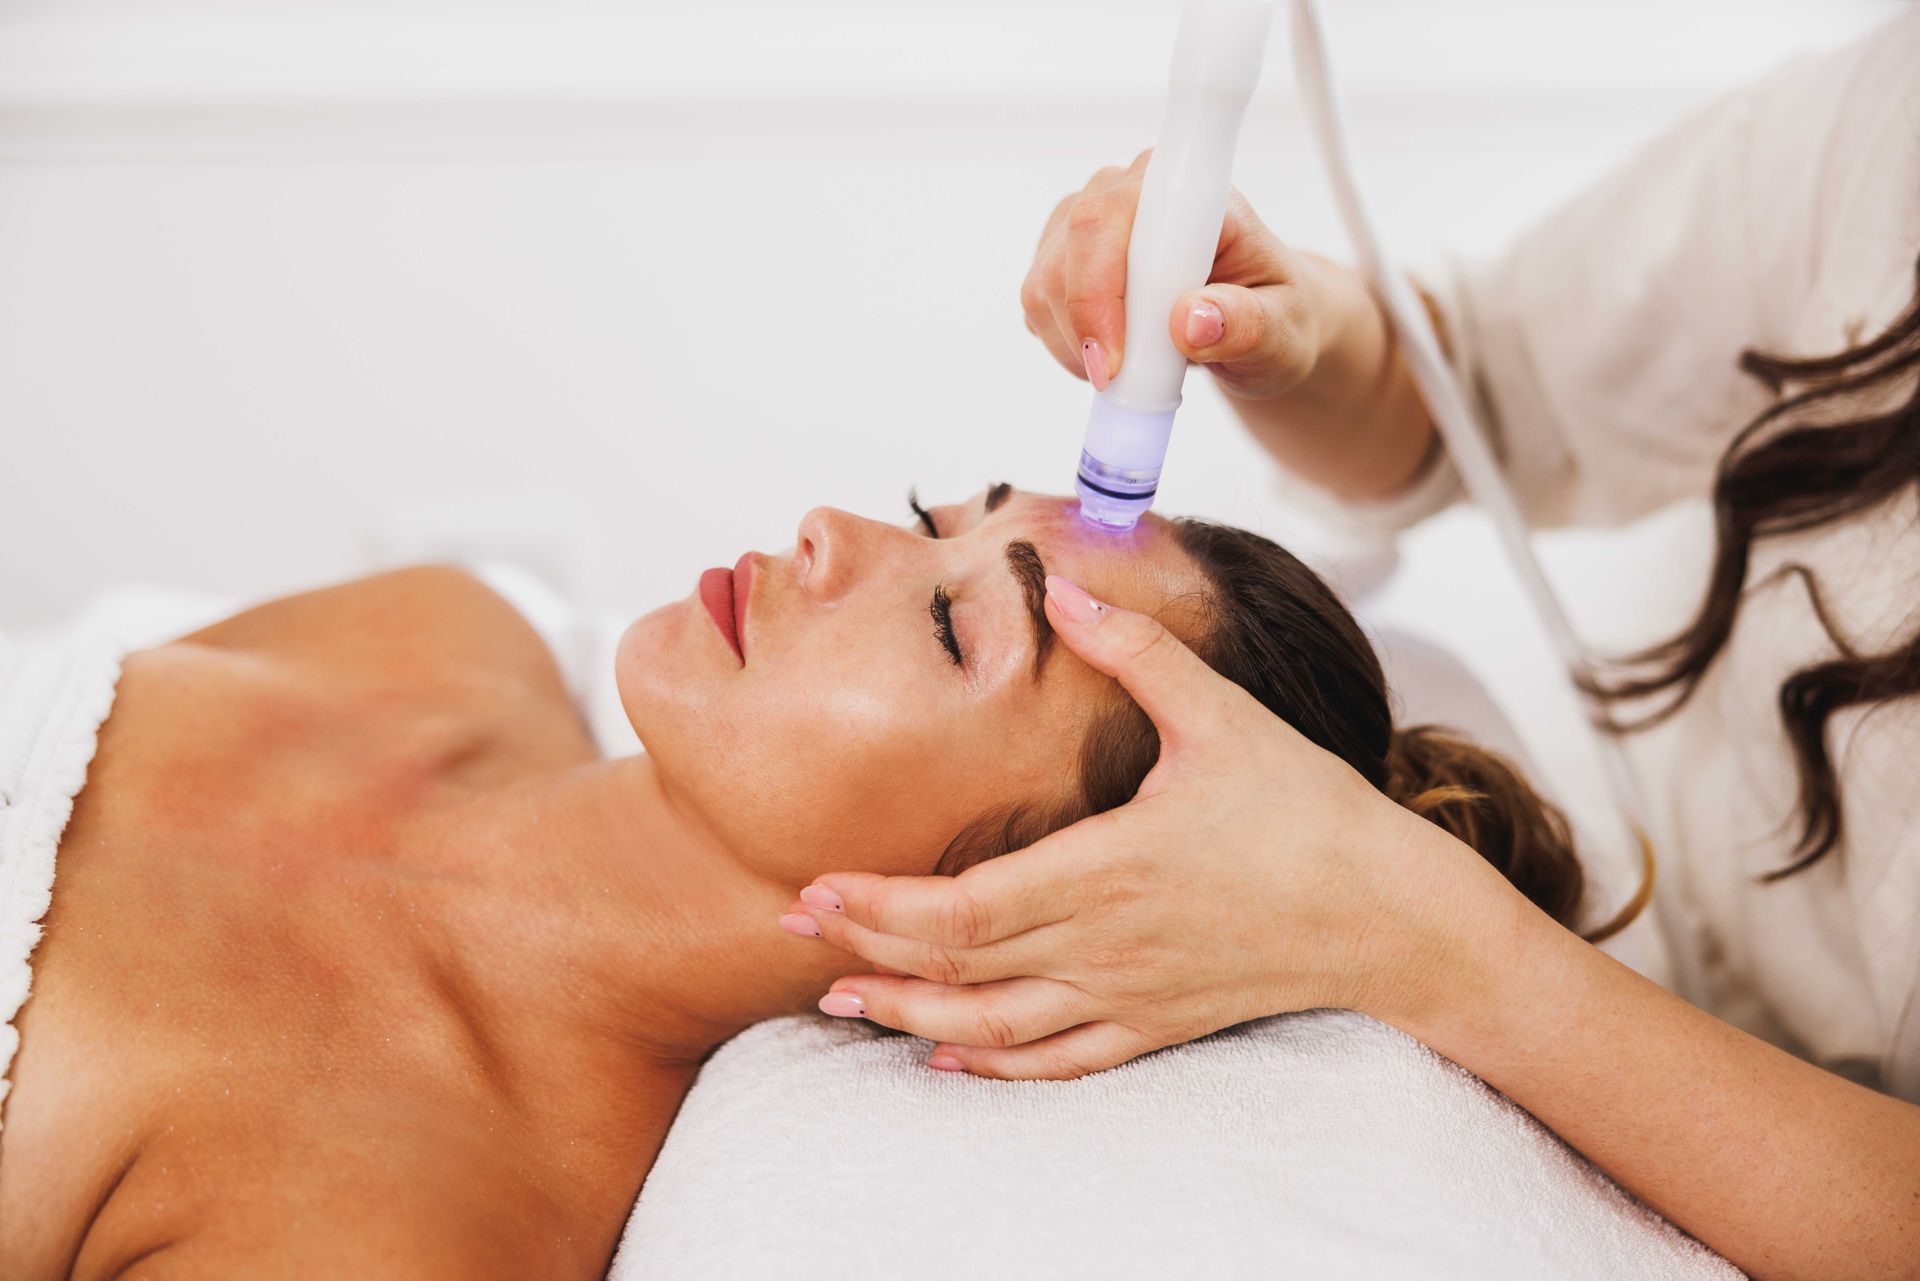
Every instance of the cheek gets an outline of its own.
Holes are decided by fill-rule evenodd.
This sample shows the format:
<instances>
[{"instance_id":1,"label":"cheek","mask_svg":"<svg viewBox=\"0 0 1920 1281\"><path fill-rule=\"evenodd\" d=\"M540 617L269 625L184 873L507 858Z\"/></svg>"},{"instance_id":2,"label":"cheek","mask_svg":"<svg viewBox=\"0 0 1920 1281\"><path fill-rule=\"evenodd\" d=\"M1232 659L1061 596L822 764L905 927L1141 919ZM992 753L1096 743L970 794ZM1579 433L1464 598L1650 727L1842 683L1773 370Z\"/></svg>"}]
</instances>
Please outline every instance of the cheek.
<instances>
[{"instance_id":1,"label":"cheek","mask_svg":"<svg viewBox=\"0 0 1920 1281\"><path fill-rule=\"evenodd\" d=\"M953 810L970 798L955 793L962 767L980 756L966 729L979 712L963 695L957 677L930 661L916 667L882 646L834 642L824 631L818 643L783 650L759 669L722 668L700 653L679 607L668 607L634 622L620 640L616 661L617 688L630 721L667 785L736 855L770 876L801 881L830 868L926 872L951 832Z\"/></svg>"},{"instance_id":2,"label":"cheek","mask_svg":"<svg viewBox=\"0 0 1920 1281\"><path fill-rule=\"evenodd\" d=\"M939 671L911 673L883 660L861 661L851 653L820 657L803 673L761 683L747 691L726 769L752 798L752 806L737 815L738 838L787 862L804 861L803 876L835 866L891 872L925 872L946 840L953 807L965 801L949 776L976 753L964 734L968 710L954 692L938 689Z\"/></svg>"},{"instance_id":3,"label":"cheek","mask_svg":"<svg viewBox=\"0 0 1920 1281\"><path fill-rule=\"evenodd\" d=\"M797 884L833 868L919 875L929 871L951 838L984 813L1009 804L1058 799L1079 758L1070 709L1004 697L981 700L966 693L959 676L934 661L915 663L880 646L832 643L790 653L759 671L708 670L680 632L683 623L670 608L636 621L619 644L617 680L628 715L667 784L738 857L767 876Z\"/></svg>"},{"instance_id":4,"label":"cheek","mask_svg":"<svg viewBox=\"0 0 1920 1281\"><path fill-rule=\"evenodd\" d=\"M1049 811L1078 793L1080 709L1037 700L1026 691L1005 691L984 700L937 687L937 675L887 696L879 689L852 686L827 694L794 724L806 736L814 765L810 780L821 815L867 855L863 869L899 874L926 874L953 838L985 816L1017 806L1037 806Z\"/></svg>"}]
</instances>

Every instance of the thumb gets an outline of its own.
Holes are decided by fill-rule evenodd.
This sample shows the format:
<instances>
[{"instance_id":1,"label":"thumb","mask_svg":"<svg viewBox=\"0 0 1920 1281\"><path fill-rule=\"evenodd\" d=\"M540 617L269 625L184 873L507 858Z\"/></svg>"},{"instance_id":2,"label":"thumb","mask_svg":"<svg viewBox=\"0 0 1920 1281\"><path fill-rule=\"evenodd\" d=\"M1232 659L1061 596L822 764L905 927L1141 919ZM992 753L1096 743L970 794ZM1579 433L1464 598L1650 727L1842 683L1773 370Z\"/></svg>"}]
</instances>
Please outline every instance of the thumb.
<instances>
[{"instance_id":1,"label":"thumb","mask_svg":"<svg viewBox=\"0 0 1920 1281\"><path fill-rule=\"evenodd\" d=\"M1057 634L1070 650L1093 668L1117 680L1154 723L1166 747L1185 741L1205 741L1218 728L1234 696L1245 693L1216 673L1155 618L1100 602L1071 581L1056 575L1046 577L1046 612Z\"/></svg>"},{"instance_id":2,"label":"thumb","mask_svg":"<svg viewBox=\"0 0 1920 1281\"><path fill-rule=\"evenodd\" d=\"M1169 319L1169 333L1176 347L1191 361L1220 367L1247 382L1277 381L1286 384L1272 393L1288 390L1311 370L1314 350L1313 320L1300 287L1291 283L1247 287L1215 283L1179 298Z\"/></svg>"}]
</instances>

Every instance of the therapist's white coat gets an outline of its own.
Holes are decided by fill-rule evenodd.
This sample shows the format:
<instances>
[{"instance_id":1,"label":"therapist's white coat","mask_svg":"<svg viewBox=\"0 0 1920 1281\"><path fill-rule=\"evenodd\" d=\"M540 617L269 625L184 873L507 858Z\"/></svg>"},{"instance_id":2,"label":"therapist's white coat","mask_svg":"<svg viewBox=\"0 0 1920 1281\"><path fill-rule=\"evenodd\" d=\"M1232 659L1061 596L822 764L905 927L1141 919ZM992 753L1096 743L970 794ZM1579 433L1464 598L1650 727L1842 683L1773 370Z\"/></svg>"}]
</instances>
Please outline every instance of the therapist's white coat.
<instances>
[{"instance_id":1,"label":"therapist's white coat","mask_svg":"<svg viewBox=\"0 0 1920 1281\"><path fill-rule=\"evenodd\" d=\"M1614 525L1710 491L1715 466L1730 440L1771 398L1736 362L1744 347L1788 355L1831 354L1879 331L1912 300L1920 248L1920 11L1910 10L1851 47L1803 59L1689 117L1487 262L1454 262L1423 280L1438 300L1462 375L1474 390L1526 515L1539 525ZM1729 643L1690 702L1669 725L1630 741L1652 804L1656 843L1693 916L1682 934L1700 959L1711 1009L1733 1023L1841 1072L1920 1102L1920 700L1839 713L1827 731L1841 778L1845 841L1816 867L1771 886L1756 878L1789 862L1797 828L1797 777L1774 697L1789 674L1836 654L1799 580L1787 577L1750 592ZM1844 636L1867 653L1884 649L1920 628L1920 507L1912 490L1846 524L1756 545L1749 584L1792 562L1814 570ZM1400 498L1356 513L1367 525L1404 526L1461 497L1457 479L1443 461Z\"/></svg>"}]
</instances>

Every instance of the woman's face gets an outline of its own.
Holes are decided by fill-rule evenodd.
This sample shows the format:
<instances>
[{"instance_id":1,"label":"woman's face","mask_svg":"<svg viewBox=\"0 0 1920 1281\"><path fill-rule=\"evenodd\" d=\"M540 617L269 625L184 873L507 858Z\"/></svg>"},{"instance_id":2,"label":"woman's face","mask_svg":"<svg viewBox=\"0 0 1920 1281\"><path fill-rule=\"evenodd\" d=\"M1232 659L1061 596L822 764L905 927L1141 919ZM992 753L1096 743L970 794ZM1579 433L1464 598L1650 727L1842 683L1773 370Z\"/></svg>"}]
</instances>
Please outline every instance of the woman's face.
<instances>
[{"instance_id":1,"label":"woman's face","mask_svg":"<svg viewBox=\"0 0 1920 1281\"><path fill-rule=\"evenodd\" d=\"M1167 606L1203 586L1200 574L1156 516L1121 535L1084 523L1072 500L995 487L962 502L932 508L905 528L818 507L801 519L795 549L778 556L749 553L731 573L711 570L691 597L641 617L620 644L617 677L624 708L674 798L757 872L798 882L830 867L924 874L955 835L984 814L1016 803L1061 804L1078 793L1078 748L1092 718L1115 699L1114 685L1054 641L1042 607L1044 574L1059 573L1121 607L1158 614L1187 635L1197 614ZM723 620L740 618L738 652Z\"/></svg>"}]
</instances>

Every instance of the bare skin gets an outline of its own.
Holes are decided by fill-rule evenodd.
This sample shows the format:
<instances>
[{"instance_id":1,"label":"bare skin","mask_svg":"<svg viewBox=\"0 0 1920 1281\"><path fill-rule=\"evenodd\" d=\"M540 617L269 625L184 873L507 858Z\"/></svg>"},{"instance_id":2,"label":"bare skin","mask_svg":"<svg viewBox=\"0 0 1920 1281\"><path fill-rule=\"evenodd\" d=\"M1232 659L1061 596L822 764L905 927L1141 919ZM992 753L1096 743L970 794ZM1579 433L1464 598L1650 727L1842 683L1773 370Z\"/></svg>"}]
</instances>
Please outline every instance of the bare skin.
<instances>
[{"instance_id":1,"label":"bare skin","mask_svg":"<svg viewBox=\"0 0 1920 1281\"><path fill-rule=\"evenodd\" d=\"M1013 537L1147 608L1188 585L1144 528L1133 558L1074 538L1058 501L1019 495L989 514L980 499L932 511L942 537L820 509L807 515L792 554L757 558L743 660L693 599L637 621L622 644L621 694L650 754L605 761L576 717L549 652L510 605L458 570L415 569L276 601L129 659L66 833L0 1137L0 1274L12 1280L201 1277L598 1277L701 1060L752 1022L811 1009L830 981L865 964L800 941L775 925L799 884L842 859L886 872L930 871L945 840L999 796L1066 774L1098 675L1067 657L1038 670L1031 619L1003 552ZM926 591L948 587L968 666L953 665L928 627Z\"/></svg>"},{"instance_id":2,"label":"bare skin","mask_svg":"<svg viewBox=\"0 0 1920 1281\"><path fill-rule=\"evenodd\" d=\"M0 1253L12 1278L248 1275L597 1275L700 1058L663 1021L657 1045L586 1032L578 1019L501 1021L497 1006L522 988L546 989L553 1004L590 1001L579 975L536 968L505 927L515 912L508 842L462 843L502 804L559 813L521 783L560 776L586 787L597 757L542 646L506 605L463 575L431 570L393 575L275 603L130 659L60 854L58 891L37 957L0 1165ZM470 926L486 923L499 946L475 949Z\"/></svg>"}]
</instances>

